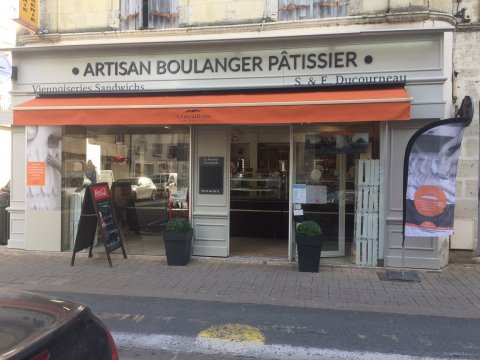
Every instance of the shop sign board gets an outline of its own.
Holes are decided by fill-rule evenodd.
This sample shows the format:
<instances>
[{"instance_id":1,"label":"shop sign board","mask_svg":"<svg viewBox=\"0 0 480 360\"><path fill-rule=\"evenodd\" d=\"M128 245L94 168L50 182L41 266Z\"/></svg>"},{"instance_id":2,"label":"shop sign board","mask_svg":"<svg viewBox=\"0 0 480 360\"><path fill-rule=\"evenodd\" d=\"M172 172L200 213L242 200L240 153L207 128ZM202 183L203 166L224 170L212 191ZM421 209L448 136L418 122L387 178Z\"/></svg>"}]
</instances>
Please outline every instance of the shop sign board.
<instances>
[{"instance_id":1,"label":"shop sign board","mask_svg":"<svg viewBox=\"0 0 480 360\"><path fill-rule=\"evenodd\" d=\"M63 94L74 93L134 93L150 91L214 89L274 87L324 87L333 86L404 83L410 80L415 80L419 73L439 77L443 76L441 37L430 36L385 39L381 41L375 38L351 40L323 41L317 45L307 44L302 46L293 44L280 48L241 48L227 51L211 49L180 52L162 49L140 49L134 53L123 50L86 51L65 56L60 53L45 57L26 57L20 60L17 85L20 89L38 94L47 93Z\"/></svg>"},{"instance_id":2,"label":"shop sign board","mask_svg":"<svg viewBox=\"0 0 480 360\"><path fill-rule=\"evenodd\" d=\"M81 214L75 241L71 263L72 267L74 264L75 256L77 252L85 249L89 249L89 257L92 257L92 253L97 226L98 222L101 228L105 250L110 267L113 266L109 254L115 250L121 248L124 258L128 258L127 257L123 243L123 236L118 226L117 219L111 197L108 183L97 183L87 187L83 201Z\"/></svg>"},{"instance_id":3,"label":"shop sign board","mask_svg":"<svg viewBox=\"0 0 480 360\"><path fill-rule=\"evenodd\" d=\"M19 0L19 19L14 20L23 27L30 31L30 33L35 34L38 30L38 20L39 4L39 0Z\"/></svg>"},{"instance_id":4,"label":"shop sign board","mask_svg":"<svg viewBox=\"0 0 480 360\"><path fill-rule=\"evenodd\" d=\"M224 193L223 185L224 171L224 157L200 157L199 165L199 193L202 194L216 195L220 195Z\"/></svg>"}]
</instances>

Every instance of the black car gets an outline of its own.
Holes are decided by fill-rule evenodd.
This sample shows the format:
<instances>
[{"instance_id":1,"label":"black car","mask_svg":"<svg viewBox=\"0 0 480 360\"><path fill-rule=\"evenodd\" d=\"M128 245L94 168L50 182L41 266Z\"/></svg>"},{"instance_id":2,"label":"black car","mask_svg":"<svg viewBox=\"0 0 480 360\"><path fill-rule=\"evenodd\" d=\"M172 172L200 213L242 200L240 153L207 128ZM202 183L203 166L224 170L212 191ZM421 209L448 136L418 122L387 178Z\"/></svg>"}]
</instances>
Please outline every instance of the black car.
<instances>
[{"instance_id":1,"label":"black car","mask_svg":"<svg viewBox=\"0 0 480 360\"><path fill-rule=\"evenodd\" d=\"M49 360L62 359L91 360L98 359L119 360L118 353L113 339L110 332L106 327L91 311L86 305L56 298L12 289L0 289L0 359L16 359Z\"/></svg>"}]
</instances>

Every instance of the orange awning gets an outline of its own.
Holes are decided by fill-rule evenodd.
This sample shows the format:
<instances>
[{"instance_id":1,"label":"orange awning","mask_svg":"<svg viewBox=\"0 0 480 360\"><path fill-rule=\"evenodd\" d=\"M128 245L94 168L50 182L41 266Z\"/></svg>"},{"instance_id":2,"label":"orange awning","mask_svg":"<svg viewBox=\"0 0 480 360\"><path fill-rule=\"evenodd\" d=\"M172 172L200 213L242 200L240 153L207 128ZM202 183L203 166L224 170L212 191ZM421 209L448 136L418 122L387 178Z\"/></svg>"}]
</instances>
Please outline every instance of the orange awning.
<instances>
[{"instance_id":1,"label":"orange awning","mask_svg":"<svg viewBox=\"0 0 480 360\"><path fill-rule=\"evenodd\" d=\"M410 120L410 106L411 98L404 88L389 88L387 89L366 89L331 91L297 91L274 93L215 94L197 95L186 94L126 97L40 97L18 105L13 108L15 125L115 125L138 124L264 124L287 123L377 121Z\"/></svg>"}]
</instances>

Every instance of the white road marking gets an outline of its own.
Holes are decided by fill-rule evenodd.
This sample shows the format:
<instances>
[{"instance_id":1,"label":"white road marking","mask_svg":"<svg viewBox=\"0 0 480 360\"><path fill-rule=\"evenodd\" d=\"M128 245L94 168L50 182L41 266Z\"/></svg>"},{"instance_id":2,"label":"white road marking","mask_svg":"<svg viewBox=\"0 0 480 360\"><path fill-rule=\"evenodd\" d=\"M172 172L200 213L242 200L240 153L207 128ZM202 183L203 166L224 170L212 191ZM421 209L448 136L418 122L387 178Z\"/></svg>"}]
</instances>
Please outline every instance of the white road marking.
<instances>
[{"instance_id":1,"label":"white road marking","mask_svg":"<svg viewBox=\"0 0 480 360\"><path fill-rule=\"evenodd\" d=\"M215 339L210 339L180 336L175 336L159 334L146 334L119 332L112 333L117 347L134 348L148 350L158 350L209 355L215 354L247 357L258 359L266 359L289 360L293 358L300 360L322 359L335 360L376 360L380 359L397 360L430 360L449 359L443 358L419 357L395 354L389 354L373 352L363 352L347 351L332 349L327 349L274 344L262 344L250 342L240 342Z\"/></svg>"}]
</instances>

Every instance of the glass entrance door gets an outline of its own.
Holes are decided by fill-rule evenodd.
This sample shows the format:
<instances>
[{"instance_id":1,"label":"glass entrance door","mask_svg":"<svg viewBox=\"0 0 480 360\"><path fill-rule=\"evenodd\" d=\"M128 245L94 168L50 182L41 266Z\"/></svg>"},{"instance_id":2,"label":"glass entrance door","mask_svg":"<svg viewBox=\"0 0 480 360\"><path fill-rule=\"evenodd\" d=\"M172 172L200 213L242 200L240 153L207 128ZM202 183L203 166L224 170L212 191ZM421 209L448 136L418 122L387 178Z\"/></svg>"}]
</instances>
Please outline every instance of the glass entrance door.
<instances>
[{"instance_id":1,"label":"glass entrance door","mask_svg":"<svg viewBox=\"0 0 480 360\"><path fill-rule=\"evenodd\" d=\"M354 196L350 196L353 191L353 179L347 177L347 158L346 154L335 154L319 151L313 152L308 149L305 155L305 163L312 164L312 169L304 175L304 179L307 190L306 203L301 204L305 220L314 220L321 226L323 235L322 256L326 257L333 256L337 257L345 255L345 241L347 236L351 240L353 236L353 216Z\"/></svg>"},{"instance_id":2,"label":"glass entrance door","mask_svg":"<svg viewBox=\"0 0 480 360\"><path fill-rule=\"evenodd\" d=\"M297 214L303 212L303 220L314 220L322 227L323 238L322 257L342 257L348 254L354 239L355 215L355 185L356 177L355 166L359 158L365 159L378 157L378 128L377 124L355 124L330 125L322 124L294 125L294 164L292 204L293 210L297 209Z\"/></svg>"},{"instance_id":3,"label":"glass entrance door","mask_svg":"<svg viewBox=\"0 0 480 360\"><path fill-rule=\"evenodd\" d=\"M289 210L289 183L290 127L281 125L271 126L232 126L231 131L230 154L230 256L282 258L288 258Z\"/></svg>"}]
</instances>

